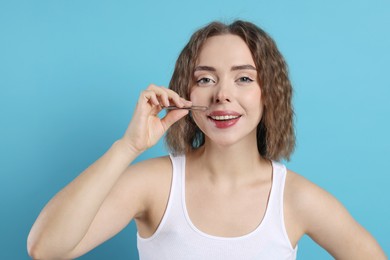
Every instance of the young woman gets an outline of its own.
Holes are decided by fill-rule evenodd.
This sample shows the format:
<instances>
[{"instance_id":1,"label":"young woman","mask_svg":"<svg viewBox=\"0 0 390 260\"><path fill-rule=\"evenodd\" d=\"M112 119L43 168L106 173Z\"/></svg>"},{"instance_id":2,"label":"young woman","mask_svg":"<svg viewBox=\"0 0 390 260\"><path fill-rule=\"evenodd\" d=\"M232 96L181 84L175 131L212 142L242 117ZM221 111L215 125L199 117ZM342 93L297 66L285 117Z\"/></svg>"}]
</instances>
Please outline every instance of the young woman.
<instances>
[{"instance_id":1,"label":"young woman","mask_svg":"<svg viewBox=\"0 0 390 260\"><path fill-rule=\"evenodd\" d=\"M299 240L305 233L337 259L386 259L384 253L373 237L357 223L334 197L296 173L288 170L277 161L289 157L294 148L293 112L291 102L292 89L288 78L286 65L273 40L263 31L252 23L237 21L229 25L214 22L196 32L179 56L169 89L152 85L141 93L133 117L125 134L99 159L62 190L47 204L33 226L28 239L28 254L37 259L66 259L80 256L116 234L135 218L138 230L138 247L140 259L295 259ZM157 142L164 134L172 155L130 165L134 159ZM195 106L206 106L204 110L173 109L160 119L157 114L168 105L186 109Z\"/></svg>"}]
</instances>

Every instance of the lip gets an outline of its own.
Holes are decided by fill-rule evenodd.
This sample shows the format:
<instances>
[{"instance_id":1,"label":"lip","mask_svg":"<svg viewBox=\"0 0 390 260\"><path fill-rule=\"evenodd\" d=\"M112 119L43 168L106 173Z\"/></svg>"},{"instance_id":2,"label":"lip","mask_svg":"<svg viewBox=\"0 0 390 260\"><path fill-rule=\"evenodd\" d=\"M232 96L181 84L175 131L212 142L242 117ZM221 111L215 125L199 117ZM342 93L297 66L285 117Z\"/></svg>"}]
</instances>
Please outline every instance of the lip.
<instances>
[{"instance_id":1,"label":"lip","mask_svg":"<svg viewBox=\"0 0 390 260\"><path fill-rule=\"evenodd\" d=\"M240 120L241 116L241 114L234 111L229 111L215 110L217 111L212 111L212 112L208 114L208 119L212 122L213 122L216 127L222 129L228 128L233 126ZM226 120L215 120L212 118L211 117L214 116L237 116L237 118Z\"/></svg>"},{"instance_id":2,"label":"lip","mask_svg":"<svg viewBox=\"0 0 390 260\"><path fill-rule=\"evenodd\" d=\"M237 112L233 111L221 110L216 110L211 112L207 115L210 117L211 116L226 116L230 115L235 116L241 116L241 114Z\"/></svg>"}]
</instances>

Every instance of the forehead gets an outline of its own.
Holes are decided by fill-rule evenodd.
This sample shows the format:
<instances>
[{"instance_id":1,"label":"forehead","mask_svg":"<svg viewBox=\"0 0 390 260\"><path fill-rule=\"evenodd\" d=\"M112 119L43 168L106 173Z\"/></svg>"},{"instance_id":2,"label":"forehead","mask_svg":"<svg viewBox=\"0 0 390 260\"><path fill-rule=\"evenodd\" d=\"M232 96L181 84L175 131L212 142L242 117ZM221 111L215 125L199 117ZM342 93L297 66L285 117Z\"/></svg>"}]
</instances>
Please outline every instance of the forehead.
<instances>
[{"instance_id":1,"label":"forehead","mask_svg":"<svg viewBox=\"0 0 390 260\"><path fill-rule=\"evenodd\" d=\"M206 65L215 66L230 65L228 66L236 65L249 64L255 66L251 52L247 45L239 36L230 34L223 35L213 36L207 39L203 45L198 57L196 64L199 65Z\"/></svg>"}]
</instances>

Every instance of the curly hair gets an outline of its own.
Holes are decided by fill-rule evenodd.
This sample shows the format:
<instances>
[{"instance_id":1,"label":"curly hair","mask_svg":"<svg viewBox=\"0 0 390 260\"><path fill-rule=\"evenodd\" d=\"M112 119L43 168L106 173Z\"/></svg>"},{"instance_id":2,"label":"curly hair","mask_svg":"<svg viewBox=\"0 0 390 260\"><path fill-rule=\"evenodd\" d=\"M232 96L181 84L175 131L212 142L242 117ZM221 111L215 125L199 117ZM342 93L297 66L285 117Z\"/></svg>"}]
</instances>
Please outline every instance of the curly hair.
<instances>
[{"instance_id":1,"label":"curly hair","mask_svg":"<svg viewBox=\"0 0 390 260\"><path fill-rule=\"evenodd\" d=\"M257 145L259 153L262 157L278 161L282 159L289 159L295 147L294 114L292 103L292 87L288 75L287 65L282 55L279 51L273 39L264 31L252 23L245 21L238 20L230 24L224 24L220 22L213 22L195 32L178 57L169 87L183 97L189 99L191 87L194 83L193 75L197 60L203 45L207 39L213 36L228 34L239 36L247 45L251 53L255 63L262 92L264 107L263 116L257 127ZM205 140L204 135L192 119L189 114L169 128L165 137L165 141L170 151L174 154L181 154L198 148L203 145Z\"/></svg>"}]
</instances>

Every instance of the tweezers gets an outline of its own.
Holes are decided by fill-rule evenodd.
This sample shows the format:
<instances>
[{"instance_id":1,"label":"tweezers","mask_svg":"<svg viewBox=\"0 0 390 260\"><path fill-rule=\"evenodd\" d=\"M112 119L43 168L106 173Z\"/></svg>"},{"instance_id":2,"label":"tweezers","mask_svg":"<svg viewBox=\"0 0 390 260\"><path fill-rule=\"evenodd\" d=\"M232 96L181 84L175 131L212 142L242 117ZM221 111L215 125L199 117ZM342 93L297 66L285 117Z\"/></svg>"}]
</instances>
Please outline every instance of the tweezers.
<instances>
[{"instance_id":1,"label":"tweezers","mask_svg":"<svg viewBox=\"0 0 390 260\"><path fill-rule=\"evenodd\" d=\"M205 111L209 108L205 106L197 106L185 107L179 108L181 107L171 106L166 106L168 107L164 107L164 109L169 110L178 110L182 109L187 110L198 110Z\"/></svg>"}]
</instances>

